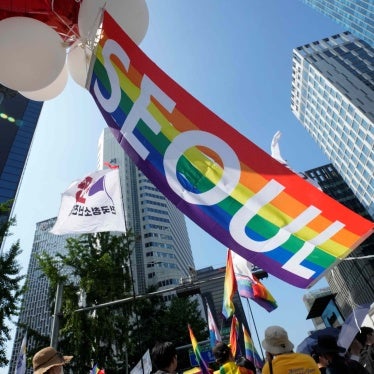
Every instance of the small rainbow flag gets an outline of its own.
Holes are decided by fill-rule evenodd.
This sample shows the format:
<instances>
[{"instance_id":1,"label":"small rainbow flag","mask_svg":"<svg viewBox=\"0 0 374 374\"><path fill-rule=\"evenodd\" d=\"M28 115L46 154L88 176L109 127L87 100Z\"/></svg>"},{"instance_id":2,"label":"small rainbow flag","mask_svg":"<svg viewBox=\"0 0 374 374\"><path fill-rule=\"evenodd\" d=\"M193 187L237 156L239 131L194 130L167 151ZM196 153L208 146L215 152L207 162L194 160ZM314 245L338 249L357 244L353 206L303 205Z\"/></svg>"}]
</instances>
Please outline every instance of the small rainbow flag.
<instances>
[{"instance_id":1,"label":"small rainbow flag","mask_svg":"<svg viewBox=\"0 0 374 374\"><path fill-rule=\"evenodd\" d=\"M204 360L201 354L201 352L197 341L195 337L192 329L190 325L188 325L188 328L193 351L196 357L196 359L201 369L202 374L210 374L207 363Z\"/></svg>"},{"instance_id":2,"label":"small rainbow flag","mask_svg":"<svg viewBox=\"0 0 374 374\"><path fill-rule=\"evenodd\" d=\"M235 306L232 300L234 295L237 290L237 284L234 272L233 264L232 259L231 252L229 249L227 253L226 270L224 284L223 306L222 311L223 316L227 319L234 314L235 310Z\"/></svg>"},{"instance_id":3,"label":"small rainbow flag","mask_svg":"<svg viewBox=\"0 0 374 374\"><path fill-rule=\"evenodd\" d=\"M263 361L258 354L253 342L253 341L249 333L243 324L242 325L243 334L244 338L245 350L245 354L246 358L252 362L256 367L260 369L262 368L264 363Z\"/></svg>"},{"instance_id":4,"label":"small rainbow flag","mask_svg":"<svg viewBox=\"0 0 374 374\"><path fill-rule=\"evenodd\" d=\"M87 86L104 118L118 142L138 167L169 200L198 225L222 243L269 273L295 286L306 288L317 282L329 268L335 265L352 251L374 231L374 224L350 210L319 190L273 158L200 103L153 63L121 28L108 13L104 12L102 32L91 63Z\"/></svg>"},{"instance_id":5,"label":"small rainbow flag","mask_svg":"<svg viewBox=\"0 0 374 374\"><path fill-rule=\"evenodd\" d=\"M230 333L229 340L230 344L230 348L233 356L235 359L237 352L237 346L238 348L237 341L238 343L239 322L235 315L232 316L232 317Z\"/></svg>"},{"instance_id":6,"label":"small rainbow flag","mask_svg":"<svg viewBox=\"0 0 374 374\"><path fill-rule=\"evenodd\" d=\"M252 269L252 264L238 254L231 252L232 259L234 272L236 278L239 296L251 299L270 312L278 307L276 301L268 289L258 280L256 276L252 274L251 267Z\"/></svg>"}]
</instances>

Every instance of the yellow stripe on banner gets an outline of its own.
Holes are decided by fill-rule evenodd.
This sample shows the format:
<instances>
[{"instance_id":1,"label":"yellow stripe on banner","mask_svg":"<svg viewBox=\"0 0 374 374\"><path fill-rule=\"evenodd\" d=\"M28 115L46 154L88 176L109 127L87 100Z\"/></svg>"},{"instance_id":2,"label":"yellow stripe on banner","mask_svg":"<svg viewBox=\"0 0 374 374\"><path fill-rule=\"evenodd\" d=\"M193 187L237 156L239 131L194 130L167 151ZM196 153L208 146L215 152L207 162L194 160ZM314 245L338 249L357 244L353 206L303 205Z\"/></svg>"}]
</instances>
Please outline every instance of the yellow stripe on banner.
<instances>
[{"instance_id":1,"label":"yellow stripe on banner","mask_svg":"<svg viewBox=\"0 0 374 374\"><path fill-rule=\"evenodd\" d=\"M140 88L129 79L128 75L125 74L121 68L113 61L111 61L116 71L119 78L121 88L126 94L130 99L133 103L139 97L140 93ZM102 48L100 44L97 49L96 56L100 62L104 67L104 59L102 53ZM126 87L126 89L123 88Z\"/></svg>"}]
</instances>

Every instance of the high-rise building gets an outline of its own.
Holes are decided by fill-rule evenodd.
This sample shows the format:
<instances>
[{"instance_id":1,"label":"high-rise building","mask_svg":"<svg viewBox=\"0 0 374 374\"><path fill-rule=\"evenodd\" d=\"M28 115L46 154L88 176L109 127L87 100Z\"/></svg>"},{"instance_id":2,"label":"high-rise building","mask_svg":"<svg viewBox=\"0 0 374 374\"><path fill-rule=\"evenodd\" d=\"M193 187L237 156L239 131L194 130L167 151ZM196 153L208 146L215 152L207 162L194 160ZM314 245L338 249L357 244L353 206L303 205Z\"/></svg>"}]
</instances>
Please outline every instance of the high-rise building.
<instances>
[{"instance_id":1,"label":"high-rise building","mask_svg":"<svg viewBox=\"0 0 374 374\"><path fill-rule=\"evenodd\" d=\"M374 4L372 0L302 0L302 1L323 14L331 18L351 32L359 38L364 40L374 48L374 28L373 24L374 14Z\"/></svg>"},{"instance_id":2,"label":"high-rise building","mask_svg":"<svg viewBox=\"0 0 374 374\"><path fill-rule=\"evenodd\" d=\"M52 256L58 253L66 253L65 245L67 237L74 237L74 235L55 235L48 232L55 223L57 217L42 221L36 224L36 229L26 278L27 280L27 288L23 298L20 312L18 320L18 325L14 341L13 349L9 367L9 374L14 374L22 340L26 331L22 326L26 326L42 336L50 336L52 325L52 317L50 309L50 287L48 279L42 276L42 273L38 266L36 255L45 252ZM29 351L36 347L33 337L29 334L27 340L27 346ZM27 373L32 373L32 369L27 369Z\"/></svg>"},{"instance_id":3,"label":"high-rise building","mask_svg":"<svg viewBox=\"0 0 374 374\"><path fill-rule=\"evenodd\" d=\"M342 325L344 321L339 310L336 306L335 301L335 296L337 295L331 293L331 289L328 287L320 289L314 290L309 292L303 296L303 301L308 311L307 319L311 319L313 323L316 330L320 330L330 326L328 322L326 325L326 322L330 321L335 325ZM333 304L335 310L334 310L329 314L326 309L331 309L329 304ZM328 318L322 318L326 316Z\"/></svg>"},{"instance_id":4,"label":"high-rise building","mask_svg":"<svg viewBox=\"0 0 374 374\"><path fill-rule=\"evenodd\" d=\"M338 172L370 215L374 218L374 147L374 49L362 40L358 39L348 32L344 32L294 49L293 56L291 106L292 111L311 136L327 156Z\"/></svg>"},{"instance_id":5,"label":"high-rise building","mask_svg":"<svg viewBox=\"0 0 374 374\"><path fill-rule=\"evenodd\" d=\"M326 278L332 293L336 295L335 300L341 312L345 318L350 314L354 305L372 303L374 299L374 288L372 280L374 279L374 258L371 257L374 251L374 234L367 239L345 259L326 274ZM347 207L366 218L370 219L368 212L357 199L348 185L339 174L336 169L331 163L305 172L307 176L318 183L324 192Z\"/></svg>"},{"instance_id":6,"label":"high-rise building","mask_svg":"<svg viewBox=\"0 0 374 374\"><path fill-rule=\"evenodd\" d=\"M176 207L165 198L162 194L134 164L114 138L109 128L105 128L99 140L99 148L98 165L101 169L105 161L119 165L120 171L123 202L127 228L131 229L135 238L135 246L131 258L135 289L137 293L145 293L148 287L155 286L159 289L172 287L179 284L181 278L188 277L194 268L194 263L184 216Z\"/></svg>"},{"instance_id":7,"label":"high-rise building","mask_svg":"<svg viewBox=\"0 0 374 374\"><path fill-rule=\"evenodd\" d=\"M19 184L20 183L34 133L43 103L30 100L24 97L17 92L0 85L0 204L11 199L15 199ZM1 216L2 221L9 219L9 214ZM0 241L0 248L2 243Z\"/></svg>"}]
</instances>

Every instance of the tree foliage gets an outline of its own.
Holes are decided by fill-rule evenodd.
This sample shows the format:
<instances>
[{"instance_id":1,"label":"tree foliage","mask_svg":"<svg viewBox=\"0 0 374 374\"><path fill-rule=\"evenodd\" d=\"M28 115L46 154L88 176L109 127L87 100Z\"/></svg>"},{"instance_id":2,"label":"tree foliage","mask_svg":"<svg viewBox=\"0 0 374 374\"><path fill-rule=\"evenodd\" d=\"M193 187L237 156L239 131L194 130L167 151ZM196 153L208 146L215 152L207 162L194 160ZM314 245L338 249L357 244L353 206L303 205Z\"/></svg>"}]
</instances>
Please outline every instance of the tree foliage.
<instances>
[{"instance_id":1,"label":"tree foliage","mask_svg":"<svg viewBox=\"0 0 374 374\"><path fill-rule=\"evenodd\" d=\"M5 323L18 314L20 300L25 288L21 285L24 275L20 275L21 267L17 261L17 258L21 253L19 241L18 241L11 245L9 250L0 253L0 367L7 365L8 361L6 357L6 344L10 339L10 327ZM0 204L0 245L9 234L9 228L15 225L15 218L7 219L12 202Z\"/></svg>"},{"instance_id":2,"label":"tree foliage","mask_svg":"<svg viewBox=\"0 0 374 374\"><path fill-rule=\"evenodd\" d=\"M68 354L74 355L74 359L71 364L74 373L87 373L94 363L107 368L107 372L116 371L123 360L123 354L128 343L127 335L122 332L128 330L131 312L126 304L98 309L93 312L75 312L80 308L78 295L82 292L85 296L87 306L106 303L118 299L126 298L130 295L131 281L129 266L130 247L132 242L131 234L126 234L115 236L108 233L101 233L93 235L83 235L77 239L71 238L67 240L67 254L58 254L54 257L44 253L38 257L39 264L43 272L49 279L51 286L51 294L54 295L58 283L63 283L62 316L60 322L60 334L59 349Z\"/></svg>"},{"instance_id":3,"label":"tree foliage","mask_svg":"<svg viewBox=\"0 0 374 374\"><path fill-rule=\"evenodd\" d=\"M131 233L115 236L105 233L93 235L84 235L77 239L67 239L67 254L58 254L52 257L44 253L38 257L40 268L50 281L53 296L58 283L64 284L60 331L59 350L75 356L71 364L74 373L86 373L95 362L107 372L123 372L127 360L130 369L136 364L147 349L151 349L156 341L169 340L178 345L191 344L186 324L190 323L198 339L207 339L207 329L205 320L201 318L197 302L189 299L180 299L176 297L166 302L160 294L138 299L133 298L129 260L133 241ZM85 294L87 307L127 298L127 302L98 308L93 311L75 311L80 308L77 294L83 290ZM151 288L148 293L157 289Z\"/></svg>"}]
</instances>

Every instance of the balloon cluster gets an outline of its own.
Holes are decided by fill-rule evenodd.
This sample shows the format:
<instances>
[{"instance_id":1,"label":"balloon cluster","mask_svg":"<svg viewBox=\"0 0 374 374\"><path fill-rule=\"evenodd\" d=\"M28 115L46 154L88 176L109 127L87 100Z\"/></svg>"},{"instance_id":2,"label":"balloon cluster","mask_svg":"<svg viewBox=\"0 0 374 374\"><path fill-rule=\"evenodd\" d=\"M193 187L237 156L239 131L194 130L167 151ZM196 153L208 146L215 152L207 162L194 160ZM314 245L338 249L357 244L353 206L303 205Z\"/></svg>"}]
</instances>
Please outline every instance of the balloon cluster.
<instances>
[{"instance_id":1,"label":"balloon cluster","mask_svg":"<svg viewBox=\"0 0 374 374\"><path fill-rule=\"evenodd\" d=\"M0 60L0 83L8 88L19 91L25 97L33 100L42 101L49 100L57 96L64 90L70 74L74 81L78 84L85 87L91 57L100 31L102 12L106 10L137 44L141 42L145 35L148 25L149 18L146 0L45 0L44 9L40 9L41 1L30 0L28 6L23 5L23 9L17 9L17 1L13 0L14 7L0 5L0 49L2 53Z\"/></svg>"}]
</instances>

